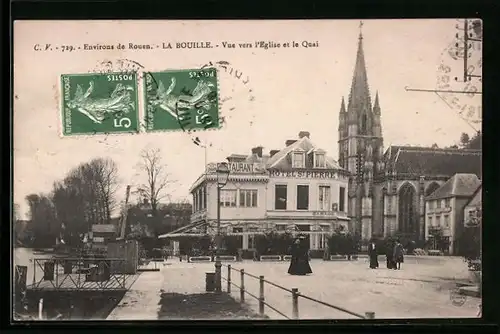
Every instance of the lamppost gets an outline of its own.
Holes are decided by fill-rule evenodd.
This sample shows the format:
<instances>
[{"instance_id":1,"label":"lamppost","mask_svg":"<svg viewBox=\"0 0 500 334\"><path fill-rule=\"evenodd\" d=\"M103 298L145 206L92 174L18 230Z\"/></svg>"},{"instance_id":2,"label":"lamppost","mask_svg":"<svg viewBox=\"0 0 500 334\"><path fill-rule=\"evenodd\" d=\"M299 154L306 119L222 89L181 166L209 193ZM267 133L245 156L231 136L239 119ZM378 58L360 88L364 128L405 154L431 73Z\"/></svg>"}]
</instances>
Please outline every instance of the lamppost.
<instances>
[{"instance_id":1,"label":"lamppost","mask_svg":"<svg viewBox=\"0 0 500 334\"><path fill-rule=\"evenodd\" d=\"M216 247L217 247L216 252L215 270L216 286L215 288L216 292L221 292L221 270L220 251L222 246L222 242L220 230L220 209L221 205L220 200L220 196L221 190L227 183L230 171L227 162L217 163L216 175L217 177L217 224Z\"/></svg>"}]
</instances>

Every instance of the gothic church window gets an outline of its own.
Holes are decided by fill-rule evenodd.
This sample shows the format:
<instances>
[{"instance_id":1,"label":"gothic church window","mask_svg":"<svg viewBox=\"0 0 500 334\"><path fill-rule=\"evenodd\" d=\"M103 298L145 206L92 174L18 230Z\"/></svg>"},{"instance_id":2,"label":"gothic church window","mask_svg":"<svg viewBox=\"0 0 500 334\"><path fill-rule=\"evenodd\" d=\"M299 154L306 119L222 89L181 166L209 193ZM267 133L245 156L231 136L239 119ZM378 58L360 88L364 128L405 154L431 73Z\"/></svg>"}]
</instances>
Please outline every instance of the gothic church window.
<instances>
[{"instance_id":1,"label":"gothic church window","mask_svg":"<svg viewBox=\"0 0 500 334\"><path fill-rule=\"evenodd\" d=\"M406 182L399 191L398 202L399 209L398 214L398 221L399 231L403 233L416 233L418 230L416 224L416 214L417 210L416 199L416 191L412 185Z\"/></svg>"}]
</instances>

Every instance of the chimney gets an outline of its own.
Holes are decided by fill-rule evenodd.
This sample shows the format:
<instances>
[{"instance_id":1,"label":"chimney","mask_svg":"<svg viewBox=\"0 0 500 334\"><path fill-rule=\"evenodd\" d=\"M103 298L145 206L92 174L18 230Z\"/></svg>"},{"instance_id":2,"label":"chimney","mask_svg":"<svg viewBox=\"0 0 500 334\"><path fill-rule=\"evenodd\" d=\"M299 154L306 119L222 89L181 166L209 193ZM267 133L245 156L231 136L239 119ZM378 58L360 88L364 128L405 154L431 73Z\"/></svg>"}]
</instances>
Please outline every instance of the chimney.
<instances>
[{"instance_id":1,"label":"chimney","mask_svg":"<svg viewBox=\"0 0 500 334\"><path fill-rule=\"evenodd\" d=\"M270 153L270 157L272 157L281 150L271 150Z\"/></svg>"},{"instance_id":2,"label":"chimney","mask_svg":"<svg viewBox=\"0 0 500 334\"><path fill-rule=\"evenodd\" d=\"M304 137L310 138L310 132L306 131L300 131L298 137L299 135L300 140L301 139Z\"/></svg>"},{"instance_id":3,"label":"chimney","mask_svg":"<svg viewBox=\"0 0 500 334\"><path fill-rule=\"evenodd\" d=\"M289 146L296 142L298 140L288 140L285 142L285 146Z\"/></svg>"},{"instance_id":4,"label":"chimney","mask_svg":"<svg viewBox=\"0 0 500 334\"><path fill-rule=\"evenodd\" d=\"M261 146L257 146L259 147L252 148L252 154L256 154L258 157L262 158L263 151L263 147Z\"/></svg>"}]
</instances>

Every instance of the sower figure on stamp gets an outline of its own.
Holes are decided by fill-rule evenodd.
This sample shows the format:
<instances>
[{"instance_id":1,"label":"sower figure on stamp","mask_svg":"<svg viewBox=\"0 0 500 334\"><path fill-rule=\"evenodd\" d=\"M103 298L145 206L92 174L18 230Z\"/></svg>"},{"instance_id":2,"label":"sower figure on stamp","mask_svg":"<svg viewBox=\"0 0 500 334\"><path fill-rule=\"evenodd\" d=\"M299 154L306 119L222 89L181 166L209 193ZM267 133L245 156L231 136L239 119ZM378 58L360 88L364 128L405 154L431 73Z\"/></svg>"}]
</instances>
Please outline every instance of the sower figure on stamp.
<instances>
[{"instance_id":1,"label":"sower figure on stamp","mask_svg":"<svg viewBox=\"0 0 500 334\"><path fill-rule=\"evenodd\" d=\"M299 236L294 242L291 248L291 253L292 257L290 265L288 271L289 274L294 275L304 275L312 273L312 270L309 264L308 253L307 248L305 244L305 240L306 240L304 236Z\"/></svg>"},{"instance_id":2,"label":"sower figure on stamp","mask_svg":"<svg viewBox=\"0 0 500 334\"><path fill-rule=\"evenodd\" d=\"M372 239L368 247L368 253L370 260L370 267L371 269L375 269L379 267L378 258L378 252L375 241Z\"/></svg>"},{"instance_id":3,"label":"sower figure on stamp","mask_svg":"<svg viewBox=\"0 0 500 334\"><path fill-rule=\"evenodd\" d=\"M404 261L404 252L403 247L399 240L397 240L394 247L393 256L395 263L395 269L401 270L401 263L405 262Z\"/></svg>"}]
</instances>

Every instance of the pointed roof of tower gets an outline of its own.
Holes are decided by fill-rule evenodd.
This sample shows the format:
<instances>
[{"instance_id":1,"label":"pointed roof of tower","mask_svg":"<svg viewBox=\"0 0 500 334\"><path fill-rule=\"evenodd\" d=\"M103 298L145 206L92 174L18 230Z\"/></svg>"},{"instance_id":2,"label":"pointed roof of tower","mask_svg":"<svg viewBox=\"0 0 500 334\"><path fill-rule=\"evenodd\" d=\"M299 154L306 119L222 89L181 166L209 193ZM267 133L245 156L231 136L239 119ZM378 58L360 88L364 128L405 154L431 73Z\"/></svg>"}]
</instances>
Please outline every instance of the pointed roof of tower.
<instances>
[{"instance_id":1,"label":"pointed roof of tower","mask_svg":"<svg viewBox=\"0 0 500 334\"><path fill-rule=\"evenodd\" d=\"M363 44L362 42L363 40L362 32L360 30L356 60L353 77L351 88L349 96L348 107L348 111L357 110L361 110L364 108L371 111L371 101L368 84L367 74L364 55ZM362 27L362 21L359 26Z\"/></svg>"},{"instance_id":2,"label":"pointed roof of tower","mask_svg":"<svg viewBox=\"0 0 500 334\"><path fill-rule=\"evenodd\" d=\"M345 101L344 102L344 98L342 95L341 106L340 112L342 113L345 113L346 112Z\"/></svg>"},{"instance_id":3,"label":"pointed roof of tower","mask_svg":"<svg viewBox=\"0 0 500 334\"><path fill-rule=\"evenodd\" d=\"M379 97L378 92L377 90L374 103L374 108L373 106L374 112L380 113Z\"/></svg>"}]
</instances>

